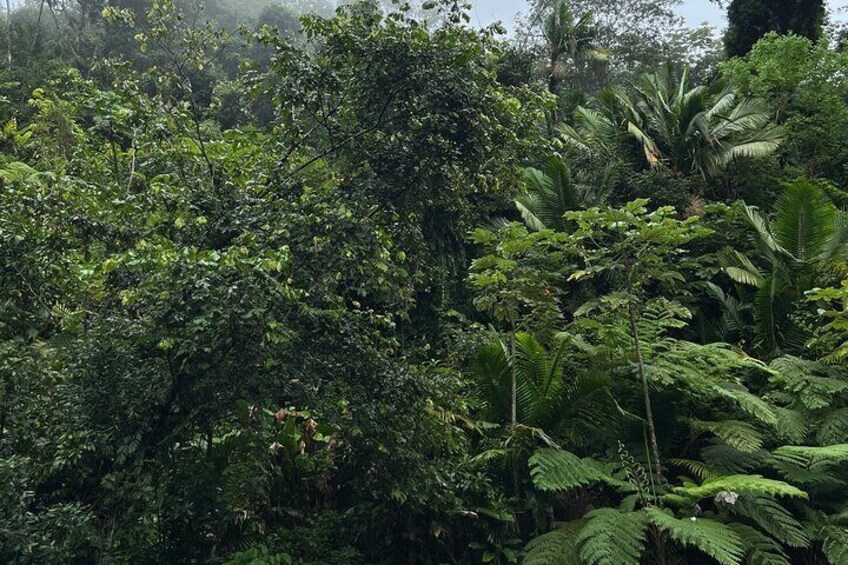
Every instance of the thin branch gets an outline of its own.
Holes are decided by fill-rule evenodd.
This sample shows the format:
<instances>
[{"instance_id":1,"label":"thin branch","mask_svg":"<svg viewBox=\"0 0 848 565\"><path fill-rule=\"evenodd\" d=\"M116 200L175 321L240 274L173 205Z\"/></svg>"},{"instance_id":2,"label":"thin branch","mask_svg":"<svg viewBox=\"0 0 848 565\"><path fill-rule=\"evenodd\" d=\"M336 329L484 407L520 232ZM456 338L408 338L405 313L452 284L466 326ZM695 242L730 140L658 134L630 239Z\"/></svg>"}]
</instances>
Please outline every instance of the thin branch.
<instances>
[{"instance_id":1,"label":"thin branch","mask_svg":"<svg viewBox=\"0 0 848 565\"><path fill-rule=\"evenodd\" d=\"M133 182L135 176L136 166L136 144L137 128L134 128L132 141L130 150L132 155L131 164L127 186L127 193L131 190Z\"/></svg>"}]
</instances>

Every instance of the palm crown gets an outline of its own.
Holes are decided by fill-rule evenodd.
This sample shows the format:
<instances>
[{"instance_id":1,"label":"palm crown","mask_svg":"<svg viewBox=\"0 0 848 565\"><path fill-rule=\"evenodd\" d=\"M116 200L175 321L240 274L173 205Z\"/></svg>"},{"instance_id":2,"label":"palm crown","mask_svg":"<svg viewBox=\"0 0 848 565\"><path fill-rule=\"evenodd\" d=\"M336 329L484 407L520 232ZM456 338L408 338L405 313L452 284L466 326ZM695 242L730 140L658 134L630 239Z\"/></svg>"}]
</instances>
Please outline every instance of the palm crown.
<instances>
[{"instance_id":1,"label":"palm crown","mask_svg":"<svg viewBox=\"0 0 848 565\"><path fill-rule=\"evenodd\" d=\"M560 126L560 132L566 141L583 148L611 151L621 139L637 142L651 167L666 167L678 176L700 175L706 178L714 177L735 159L765 157L777 150L783 139L782 129L774 124L765 102L744 98L734 88L726 88L715 95L703 86L689 88L689 71L685 71L679 82L675 83L668 73L655 73L644 75L631 94L619 89L609 91L598 97L593 108L579 108L573 125Z\"/></svg>"}]
</instances>

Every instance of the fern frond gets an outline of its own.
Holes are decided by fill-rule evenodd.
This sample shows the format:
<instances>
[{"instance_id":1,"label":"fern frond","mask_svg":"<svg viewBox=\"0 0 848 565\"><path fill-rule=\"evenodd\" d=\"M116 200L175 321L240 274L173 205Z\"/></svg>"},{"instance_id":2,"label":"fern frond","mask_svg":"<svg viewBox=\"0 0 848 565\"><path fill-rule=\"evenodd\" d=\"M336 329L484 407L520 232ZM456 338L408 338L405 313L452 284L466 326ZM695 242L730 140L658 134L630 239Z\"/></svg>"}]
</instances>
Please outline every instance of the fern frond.
<instances>
[{"instance_id":1,"label":"fern frond","mask_svg":"<svg viewBox=\"0 0 848 565\"><path fill-rule=\"evenodd\" d=\"M774 456L802 467L814 469L829 466L848 461L848 444L841 444L823 447L791 446L785 446L778 448L774 451Z\"/></svg>"},{"instance_id":2,"label":"fern frond","mask_svg":"<svg viewBox=\"0 0 848 565\"><path fill-rule=\"evenodd\" d=\"M509 450L500 448L498 449L488 449L469 459L469 463L473 465L481 465L491 461L500 459L505 457L509 454Z\"/></svg>"},{"instance_id":3,"label":"fern frond","mask_svg":"<svg viewBox=\"0 0 848 565\"><path fill-rule=\"evenodd\" d=\"M774 407L777 418L776 430L779 437L793 443L801 443L807 435L807 422L805 417L802 413L788 408L778 407Z\"/></svg>"},{"instance_id":4,"label":"fern frond","mask_svg":"<svg viewBox=\"0 0 848 565\"><path fill-rule=\"evenodd\" d=\"M728 380L727 375L739 370L752 370L768 372L768 368L760 362L748 357L724 344L715 344L701 345L683 341L669 340L666 346L666 350L656 354L646 368L649 379L666 387L678 387L680 390L699 398L723 398L734 402L744 411L771 427L777 423L777 417L770 404L746 390L740 383Z\"/></svg>"},{"instance_id":5,"label":"fern frond","mask_svg":"<svg viewBox=\"0 0 848 565\"><path fill-rule=\"evenodd\" d=\"M830 564L833 565L845 565L848 561L848 530L834 526L823 528L821 533L822 545L822 549Z\"/></svg>"},{"instance_id":6,"label":"fern frond","mask_svg":"<svg viewBox=\"0 0 848 565\"><path fill-rule=\"evenodd\" d=\"M702 480L713 478L719 475L706 464L698 461L685 459L671 459L667 462L672 466L684 469L694 476Z\"/></svg>"},{"instance_id":7,"label":"fern frond","mask_svg":"<svg viewBox=\"0 0 848 565\"><path fill-rule=\"evenodd\" d=\"M848 408L843 408L830 413L826 416L817 434L817 442L821 445L833 445L848 438Z\"/></svg>"},{"instance_id":8,"label":"fern frond","mask_svg":"<svg viewBox=\"0 0 848 565\"><path fill-rule=\"evenodd\" d=\"M778 425L778 418L773 405L765 401L761 398L740 387L723 387L722 391L722 395L732 400L746 413L772 428Z\"/></svg>"},{"instance_id":9,"label":"fern frond","mask_svg":"<svg viewBox=\"0 0 848 565\"><path fill-rule=\"evenodd\" d=\"M752 453L745 453L725 444L717 444L704 447L701 451L701 457L710 468L724 475L744 474L756 468L762 467L768 460L769 454L764 451Z\"/></svg>"},{"instance_id":10,"label":"fern frond","mask_svg":"<svg viewBox=\"0 0 848 565\"><path fill-rule=\"evenodd\" d=\"M726 525L717 521L703 518L683 519L678 519L655 507L644 509L650 523L660 530L668 534L671 539L684 546L694 548L713 558L722 565L741 565L745 552L745 547L738 534Z\"/></svg>"},{"instance_id":11,"label":"fern frond","mask_svg":"<svg viewBox=\"0 0 848 565\"><path fill-rule=\"evenodd\" d=\"M837 473L833 473L833 464L826 463L812 467L804 467L804 461L799 462L793 458L787 458L779 456L773 456L769 465L792 484L800 485L808 489L822 491L831 491L845 486L845 482Z\"/></svg>"},{"instance_id":12,"label":"fern frond","mask_svg":"<svg viewBox=\"0 0 848 565\"><path fill-rule=\"evenodd\" d=\"M578 558L578 551L574 533L566 529L557 529L537 537L530 541L525 548L525 556L522 562L523 565L581 565Z\"/></svg>"},{"instance_id":13,"label":"fern frond","mask_svg":"<svg viewBox=\"0 0 848 565\"><path fill-rule=\"evenodd\" d=\"M690 420L690 425L693 430L701 432L706 431L711 433L723 440L727 444L741 451L751 453L761 449L763 442L762 434L753 426L749 423L735 420L713 421Z\"/></svg>"},{"instance_id":14,"label":"fern frond","mask_svg":"<svg viewBox=\"0 0 848 565\"><path fill-rule=\"evenodd\" d=\"M578 534L577 541L580 547L580 562L586 565L639 565L641 556L645 548L645 536L647 525L646 516L642 513L624 512L610 508L602 508L589 513L586 517L589 521Z\"/></svg>"},{"instance_id":15,"label":"fern frond","mask_svg":"<svg viewBox=\"0 0 848 565\"><path fill-rule=\"evenodd\" d=\"M605 471L600 463L591 459L582 459L570 452L546 448L540 448L535 451L529 460L530 472L534 485L540 490L548 492L569 490L578 487L600 482L614 486L625 486L624 482L613 478L609 473Z\"/></svg>"},{"instance_id":16,"label":"fern frond","mask_svg":"<svg viewBox=\"0 0 848 565\"><path fill-rule=\"evenodd\" d=\"M690 485L673 488L674 496L695 501L714 496L720 492L732 492L744 495L765 495L807 499L808 495L803 491L785 482L766 478L759 475L730 475L706 480L699 486Z\"/></svg>"},{"instance_id":17,"label":"fern frond","mask_svg":"<svg viewBox=\"0 0 848 565\"><path fill-rule=\"evenodd\" d=\"M0 165L0 177L5 183L24 182L37 182L44 178L55 178L55 175L42 173L22 162L14 161Z\"/></svg>"},{"instance_id":18,"label":"fern frond","mask_svg":"<svg viewBox=\"0 0 848 565\"><path fill-rule=\"evenodd\" d=\"M770 380L773 385L778 386L787 392L796 394L803 404L812 411L828 407L840 393L848 391L848 379L843 368L813 361L806 360L791 356L783 356L771 362L770 367L774 372Z\"/></svg>"},{"instance_id":19,"label":"fern frond","mask_svg":"<svg viewBox=\"0 0 848 565\"><path fill-rule=\"evenodd\" d=\"M723 508L735 516L749 520L759 528L784 544L791 547L801 548L809 546L809 539L805 532L801 523L787 510L781 505L770 497L756 496L747 496L743 495L733 504L724 505Z\"/></svg>"},{"instance_id":20,"label":"fern frond","mask_svg":"<svg viewBox=\"0 0 848 565\"><path fill-rule=\"evenodd\" d=\"M745 561L746 565L791 565L791 561L779 543L750 526L743 524L732 523L728 525L732 530L738 534L745 544Z\"/></svg>"}]
</instances>

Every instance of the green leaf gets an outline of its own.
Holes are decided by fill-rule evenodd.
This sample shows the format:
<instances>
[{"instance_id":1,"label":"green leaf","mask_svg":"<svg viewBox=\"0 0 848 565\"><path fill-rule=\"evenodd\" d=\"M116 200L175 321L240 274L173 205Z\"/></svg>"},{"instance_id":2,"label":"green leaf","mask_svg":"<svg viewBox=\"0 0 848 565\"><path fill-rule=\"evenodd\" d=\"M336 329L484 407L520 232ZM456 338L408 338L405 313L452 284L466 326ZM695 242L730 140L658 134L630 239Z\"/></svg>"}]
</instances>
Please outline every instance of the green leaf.
<instances>
[{"instance_id":1,"label":"green leaf","mask_svg":"<svg viewBox=\"0 0 848 565\"><path fill-rule=\"evenodd\" d=\"M739 535L745 545L746 552L745 561L746 565L791 565L789 558L779 543L754 528L744 524L733 523L728 526Z\"/></svg>"},{"instance_id":2,"label":"green leaf","mask_svg":"<svg viewBox=\"0 0 848 565\"><path fill-rule=\"evenodd\" d=\"M801 523L783 506L771 498L764 496L741 495L735 504L724 504L723 508L733 515L751 521L761 530L767 533L787 546L800 548L809 546L809 539L805 532Z\"/></svg>"},{"instance_id":3,"label":"green leaf","mask_svg":"<svg viewBox=\"0 0 848 565\"><path fill-rule=\"evenodd\" d=\"M780 447L774 451L774 455L783 460L803 467L812 468L819 467L823 465L833 465L848 461L848 444L840 444L823 447L789 446Z\"/></svg>"},{"instance_id":4,"label":"green leaf","mask_svg":"<svg viewBox=\"0 0 848 565\"><path fill-rule=\"evenodd\" d=\"M798 260L804 262L817 258L824 252L829 241L836 229L837 209L815 184L807 180L803 179L794 182L786 187L779 197L776 206L777 213L774 225L774 234L778 243Z\"/></svg>"},{"instance_id":5,"label":"green leaf","mask_svg":"<svg viewBox=\"0 0 848 565\"><path fill-rule=\"evenodd\" d=\"M720 492L731 492L748 495L767 495L806 499L808 495L796 487L781 481L765 478L759 475L743 475L739 474L719 477L705 480L700 486L689 486L677 487L672 490L676 495L685 499L698 500L714 496Z\"/></svg>"},{"instance_id":6,"label":"green leaf","mask_svg":"<svg viewBox=\"0 0 848 565\"><path fill-rule=\"evenodd\" d=\"M823 528L820 536L823 542L823 551L830 565L845 565L848 561L848 529L833 526Z\"/></svg>"},{"instance_id":7,"label":"green leaf","mask_svg":"<svg viewBox=\"0 0 848 565\"><path fill-rule=\"evenodd\" d=\"M643 513L625 512L610 508L602 508L585 515L588 521L578 534L577 541L580 546L580 562L586 565L639 565L645 546L645 537L647 525L647 518Z\"/></svg>"},{"instance_id":8,"label":"green leaf","mask_svg":"<svg viewBox=\"0 0 848 565\"><path fill-rule=\"evenodd\" d=\"M752 425L746 422L734 420L726 420L715 422L710 422L698 420L690 420L690 426L697 431L707 431L714 434L729 445L741 451L750 453L758 451L762 447L763 441L762 434Z\"/></svg>"},{"instance_id":9,"label":"green leaf","mask_svg":"<svg viewBox=\"0 0 848 565\"><path fill-rule=\"evenodd\" d=\"M610 476L597 461L590 459L582 459L570 452L546 448L536 449L529 461L531 475L534 485L540 490L547 492L563 491L595 483L604 483L620 487L623 483Z\"/></svg>"},{"instance_id":10,"label":"green leaf","mask_svg":"<svg viewBox=\"0 0 848 565\"><path fill-rule=\"evenodd\" d=\"M578 549L574 533L566 529L557 529L535 538L525 546L525 556L522 562L523 565L582 565L578 558Z\"/></svg>"},{"instance_id":11,"label":"green leaf","mask_svg":"<svg viewBox=\"0 0 848 565\"><path fill-rule=\"evenodd\" d=\"M695 548L716 560L722 565L741 565L745 552L744 543L736 532L725 524L714 520L702 518L678 519L657 508L651 508L645 509L649 522L662 531L668 534L671 539L684 546Z\"/></svg>"}]
</instances>

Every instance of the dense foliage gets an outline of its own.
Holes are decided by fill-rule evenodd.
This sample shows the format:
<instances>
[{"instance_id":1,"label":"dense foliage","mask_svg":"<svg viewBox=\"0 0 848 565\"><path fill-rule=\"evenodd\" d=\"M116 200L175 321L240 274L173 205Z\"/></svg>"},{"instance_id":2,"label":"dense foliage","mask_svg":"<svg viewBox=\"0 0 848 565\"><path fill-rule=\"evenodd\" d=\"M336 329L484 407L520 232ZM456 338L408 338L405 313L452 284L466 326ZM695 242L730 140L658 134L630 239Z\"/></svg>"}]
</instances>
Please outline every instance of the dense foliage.
<instances>
[{"instance_id":1,"label":"dense foliage","mask_svg":"<svg viewBox=\"0 0 848 565\"><path fill-rule=\"evenodd\" d=\"M787 25L759 28L736 15L743 2L732 2L728 42L753 37L738 57L722 57L710 32L685 29L671 1L539 0L512 41L496 26L478 30L460 2L358 2L331 9L322 2L124 1L25 2L6 21L0 138L0 563L132 563L321 564L384 563L842 565L848 562L848 282L848 88L846 51L831 47L814 9L811 34Z\"/></svg>"},{"instance_id":2,"label":"dense foliage","mask_svg":"<svg viewBox=\"0 0 848 565\"><path fill-rule=\"evenodd\" d=\"M820 39L825 18L825 0L733 0L729 3L728 14L729 26L725 40L727 51L730 56L739 56L747 54L760 38L771 31L786 34L792 33L813 40Z\"/></svg>"}]
</instances>

